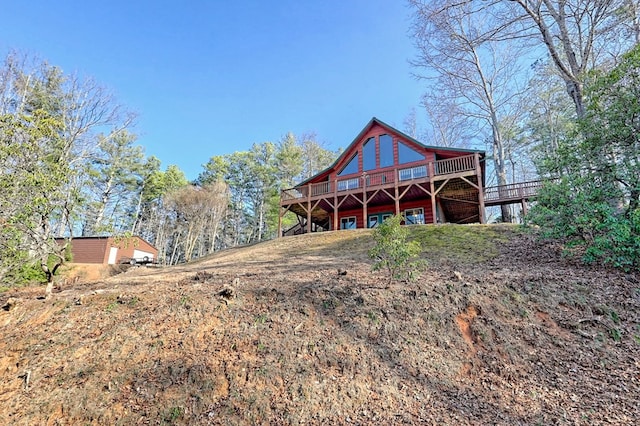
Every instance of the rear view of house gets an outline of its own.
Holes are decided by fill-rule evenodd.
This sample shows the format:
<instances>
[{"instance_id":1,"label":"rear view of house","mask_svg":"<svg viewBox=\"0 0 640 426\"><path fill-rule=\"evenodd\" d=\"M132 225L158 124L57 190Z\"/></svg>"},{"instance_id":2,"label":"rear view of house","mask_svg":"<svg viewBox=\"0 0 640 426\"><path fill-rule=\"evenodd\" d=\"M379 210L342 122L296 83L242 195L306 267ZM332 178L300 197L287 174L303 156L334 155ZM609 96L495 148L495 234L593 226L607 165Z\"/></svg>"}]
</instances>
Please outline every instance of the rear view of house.
<instances>
[{"instance_id":1,"label":"rear view of house","mask_svg":"<svg viewBox=\"0 0 640 426\"><path fill-rule=\"evenodd\" d=\"M279 236L316 231L375 227L390 215L403 214L406 224L485 222L484 208L485 155L484 151L427 146L377 119L373 118L347 148L332 166L293 188L282 190L280 208ZM282 217L290 211L298 217L298 225L282 233Z\"/></svg>"}]
</instances>

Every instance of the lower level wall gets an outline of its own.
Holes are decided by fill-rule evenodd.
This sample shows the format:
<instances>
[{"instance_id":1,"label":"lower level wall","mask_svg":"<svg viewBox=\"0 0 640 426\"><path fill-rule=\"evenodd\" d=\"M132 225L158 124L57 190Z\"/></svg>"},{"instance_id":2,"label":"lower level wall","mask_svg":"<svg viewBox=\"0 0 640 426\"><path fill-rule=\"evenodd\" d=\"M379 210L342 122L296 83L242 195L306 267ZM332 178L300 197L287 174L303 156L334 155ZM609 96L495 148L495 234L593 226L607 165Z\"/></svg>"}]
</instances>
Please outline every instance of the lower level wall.
<instances>
[{"instance_id":1,"label":"lower level wall","mask_svg":"<svg viewBox=\"0 0 640 426\"><path fill-rule=\"evenodd\" d=\"M407 210L414 209L418 209L422 208L423 212L423 223L429 224L433 223L433 218L431 201L427 199L400 203L400 213L404 215ZM364 228L369 227L367 218L363 218L363 211L362 207L357 209L349 210L340 210L338 213L338 225L337 229L341 229L341 219L351 218L355 217L356 221L356 228ZM395 215L395 204L389 204L391 205L377 206L369 206L367 209L367 215L370 217L374 215L378 217L378 223L380 223L385 214ZM334 223L334 217L333 213L330 213L330 221L332 228Z\"/></svg>"}]
</instances>

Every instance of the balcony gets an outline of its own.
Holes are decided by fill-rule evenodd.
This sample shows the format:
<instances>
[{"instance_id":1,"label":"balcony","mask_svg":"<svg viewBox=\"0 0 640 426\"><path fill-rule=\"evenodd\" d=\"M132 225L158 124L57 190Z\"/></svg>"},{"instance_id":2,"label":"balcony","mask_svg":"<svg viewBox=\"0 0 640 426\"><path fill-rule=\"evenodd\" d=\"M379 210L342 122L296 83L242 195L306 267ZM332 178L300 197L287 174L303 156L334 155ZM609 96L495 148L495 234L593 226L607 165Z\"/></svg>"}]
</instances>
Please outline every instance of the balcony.
<instances>
[{"instance_id":1,"label":"balcony","mask_svg":"<svg viewBox=\"0 0 640 426\"><path fill-rule=\"evenodd\" d=\"M366 185L366 189L373 189L398 185L405 185L415 182L427 182L431 180L442 180L452 177L476 174L476 155L469 155L460 157L430 162L410 167L398 167L375 173L364 173L362 176L310 184L283 190L281 194L281 205L287 205L308 198L312 199L325 197L330 194L340 195L356 191L362 191Z\"/></svg>"}]
</instances>

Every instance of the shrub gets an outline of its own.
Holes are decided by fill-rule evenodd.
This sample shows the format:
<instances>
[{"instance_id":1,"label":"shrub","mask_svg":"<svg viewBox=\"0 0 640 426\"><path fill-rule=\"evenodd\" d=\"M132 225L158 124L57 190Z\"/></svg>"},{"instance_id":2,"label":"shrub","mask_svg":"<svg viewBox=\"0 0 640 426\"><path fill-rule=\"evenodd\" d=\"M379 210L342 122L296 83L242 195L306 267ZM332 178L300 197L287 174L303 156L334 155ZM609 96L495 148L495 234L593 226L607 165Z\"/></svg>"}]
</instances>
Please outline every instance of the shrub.
<instances>
[{"instance_id":1,"label":"shrub","mask_svg":"<svg viewBox=\"0 0 640 426\"><path fill-rule=\"evenodd\" d=\"M421 244L417 241L408 241L409 229L401 225L402 220L402 216L396 215L387 219L374 230L373 237L376 245L369 251L369 256L375 261L371 269L378 270L382 269L387 270L390 284L394 279L400 280L409 281L415 278L418 270L423 262L416 259L421 251Z\"/></svg>"},{"instance_id":2,"label":"shrub","mask_svg":"<svg viewBox=\"0 0 640 426\"><path fill-rule=\"evenodd\" d=\"M532 209L530 221L541 227L543 236L562 239L570 245L583 247L583 260L587 262L602 262L627 270L640 268L640 153L640 132L637 118L640 113L640 45L636 47L622 57L621 62L607 74L595 73L585 90L587 108L584 116L578 122L575 134L569 134L566 139L559 142L557 150L549 154L540 165L541 171L552 176L561 176L558 180L545 186L538 196L537 205Z\"/></svg>"}]
</instances>

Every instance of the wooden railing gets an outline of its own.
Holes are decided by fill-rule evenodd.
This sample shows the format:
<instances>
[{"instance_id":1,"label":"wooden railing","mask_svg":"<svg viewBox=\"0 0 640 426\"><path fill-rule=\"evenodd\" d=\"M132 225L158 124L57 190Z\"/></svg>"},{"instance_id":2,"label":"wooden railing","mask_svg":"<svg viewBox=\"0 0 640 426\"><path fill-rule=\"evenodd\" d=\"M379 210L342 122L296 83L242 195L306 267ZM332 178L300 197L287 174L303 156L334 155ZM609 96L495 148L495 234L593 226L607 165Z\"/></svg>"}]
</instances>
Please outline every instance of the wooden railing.
<instances>
[{"instance_id":1,"label":"wooden railing","mask_svg":"<svg viewBox=\"0 0 640 426\"><path fill-rule=\"evenodd\" d=\"M458 157L450 159L436 161L434 164L435 175L443 175L475 170L475 166L476 167L473 154L468 156Z\"/></svg>"},{"instance_id":2,"label":"wooden railing","mask_svg":"<svg viewBox=\"0 0 640 426\"><path fill-rule=\"evenodd\" d=\"M486 203L514 200L522 200L536 195L538 190L542 185L544 181L539 180L533 181L517 183L500 186L486 187L484 198Z\"/></svg>"},{"instance_id":3,"label":"wooden railing","mask_svg":"<svg viewBox=\"0 0 640 426\"><path fill-rule=\"evenodd\" d=\"M311 185L311 196L315 196L325 194L332 192L332 182L328 181L324 182L322 182L314 184Z\"/></svg>"},{"instance_id":4,"label":"wooden railing","mask_svg":"<svg viewBox=\"0 0 640 426\"><path fill-rule=\"evenodd\" d=\"M299 188L295 188L285 189L281 191L281 199L282 201L298 199L302 198L306 198L306 193L307 187L301 187Z\"/></svg>"},{"instance_id":5,"label":"wooden railing","mask_svg":"<svg viewBox=\"0 0 640 426\"><path fill-rule=\"evenodd\" d=\"M428 176L428 170L427 165L418 166L409 168L399 169L398 172L398 180L403 181L415 179L424 178Z\"/></svg>"},{"instance_id":6,"label":"wooden railing","mask_svg":"<svg viewBox=\"0 0 640 426\"><path fill-rule=\"evenodd\" d=\"M394 184L396 180L400 182L407 182L412 180L428 178L431 170L435 176L439 176L470 171L474 171L476 167L475 154L466 156L432 162L428 162L421 165L410 167L398 168L370 174L366 173L362 176L345 179L340 179L336 181L327 181L283 190L281 194L281 200L284 201L307 198L310 190L311 197L321 196L335 191L340 192L361 188L365 183L367 187L375 187Z\"/></svg>"}]
</instances>

